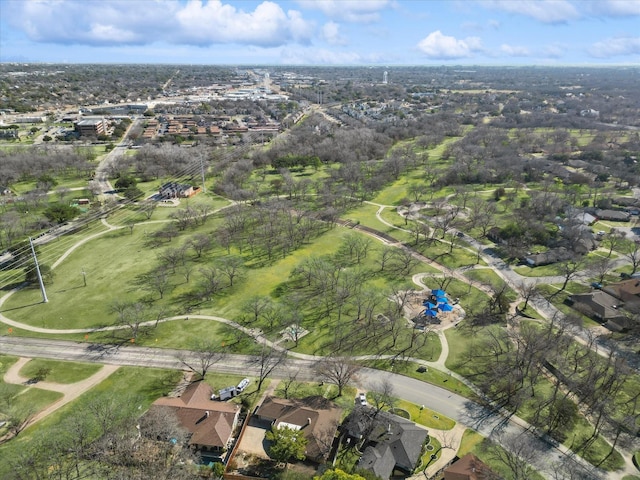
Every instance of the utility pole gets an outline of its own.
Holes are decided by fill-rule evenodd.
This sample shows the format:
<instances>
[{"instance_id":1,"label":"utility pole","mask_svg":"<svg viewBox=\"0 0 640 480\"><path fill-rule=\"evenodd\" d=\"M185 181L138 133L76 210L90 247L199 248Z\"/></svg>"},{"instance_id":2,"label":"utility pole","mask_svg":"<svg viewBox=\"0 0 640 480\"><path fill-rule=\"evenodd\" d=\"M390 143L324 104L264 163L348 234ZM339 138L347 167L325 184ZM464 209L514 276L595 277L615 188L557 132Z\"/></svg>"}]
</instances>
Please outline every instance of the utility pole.
<instances>
[{"instance_id":1,"label":"utility pole","mask_svg":"<svg viewBox=\"0 0 640 480\"><path fill-rule=\"evenodd\" d=\"M32 239L33 238L29 237L30 245L33 257L37 275L41 290L43 299L43 303L48 303L48 300L42 277L39 266Z\"/></svg>"},{"instance_id":2,"label":"utility pole","mask_svg":"<svg viewBox=\"0 0 640 480\"><path fill-rule=\"evenodd\" d=\"M86 273L83 267L81 272L83 277L84 288L85 287L87 286L86 277Z\"/></svg>"}]
</instances>

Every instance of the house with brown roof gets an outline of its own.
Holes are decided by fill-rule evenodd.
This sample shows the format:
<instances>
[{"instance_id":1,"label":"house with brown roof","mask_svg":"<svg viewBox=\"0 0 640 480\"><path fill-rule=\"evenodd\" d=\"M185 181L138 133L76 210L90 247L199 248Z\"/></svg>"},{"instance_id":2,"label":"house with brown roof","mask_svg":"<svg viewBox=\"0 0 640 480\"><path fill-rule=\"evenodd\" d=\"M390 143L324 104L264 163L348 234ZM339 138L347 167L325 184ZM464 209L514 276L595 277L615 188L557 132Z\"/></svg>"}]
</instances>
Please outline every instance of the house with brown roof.
<instances>
[{"instance_id":1,"label":"house with brown roof","mask_svg":"<svg viewBox=\"0 0 640 480\"><path fill-rule=\"evenodd\" d=\"M234 431L237 425L240 411L240 406L233 404L210 400L213 393L211 386L199 380L189 385L180 397L163 397L157 400L152 404L151 408L169 408L174 411L181 426L190 433L189 446L202 453L210 453L219 456L223 453L232 441Z\"/></svg>"},{"instance_id":2,"label":"house with brown roof","mask_svg":"<svg viewBox=\"0 0 640 480\"><path fill-rule=\"evenodd\" d=\"M489 467L478 459L475 455L470 453L456 461L448 467L444 469L444 480L481 480L491 478Z\"/></svg>"},{"instance_id":3,"label":"house with brown roof","mask_svg":"<svg viewBox=\"0 0 640 480\"><path fill-rule=\"evenodd\" d=\"M313 396L300 399L285 399L268 396L255 412L254 417L270 424L272 429L286 427L303 431L304 435L307 440L306 459L319 463L324 462L327 458L330 451L341 419L342 409L326 398L319 396Z\"/></svg>"}]
</instances>

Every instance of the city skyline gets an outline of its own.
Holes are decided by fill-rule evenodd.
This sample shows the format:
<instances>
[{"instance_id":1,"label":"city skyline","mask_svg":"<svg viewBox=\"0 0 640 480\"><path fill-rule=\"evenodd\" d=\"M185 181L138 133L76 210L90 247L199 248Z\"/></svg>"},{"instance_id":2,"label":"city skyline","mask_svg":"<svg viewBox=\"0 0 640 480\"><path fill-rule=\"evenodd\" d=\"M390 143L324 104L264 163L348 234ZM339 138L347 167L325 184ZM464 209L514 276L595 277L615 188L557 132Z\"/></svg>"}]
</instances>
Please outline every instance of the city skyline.
<instances>
[{"instance_id":1,"label":"city skyline","mask_svg":"<svg viewBox=\"0 0 640 480\"><path fill-rule=\"evenodd\" d=\"M640 64L640 0L525 0L519 1L485 0L412 1L402 0L300 0L293 1L213 0L109 0L81 2L77 0L0 0L0 62L87 63L337 65L625 65Z\"/></svg>"}]
</instances>

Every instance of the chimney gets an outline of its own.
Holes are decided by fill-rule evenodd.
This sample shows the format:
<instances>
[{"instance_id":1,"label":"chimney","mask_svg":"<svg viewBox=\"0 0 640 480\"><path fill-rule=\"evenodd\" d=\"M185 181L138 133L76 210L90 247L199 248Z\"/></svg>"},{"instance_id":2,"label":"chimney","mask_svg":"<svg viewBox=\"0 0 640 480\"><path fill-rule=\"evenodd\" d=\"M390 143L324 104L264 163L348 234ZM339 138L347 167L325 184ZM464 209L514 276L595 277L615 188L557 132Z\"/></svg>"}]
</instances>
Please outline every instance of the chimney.
<instances>
[{"instance_id":1,"label":"chimney","mask_svg":"<svg viewBox=\"0 0 640 480\"><path fill-rule=\"evenodd\" d=\"M205 416L208 418L210 416L210 412L208 411L206 411Z\"/></svg>"}]
</instances>

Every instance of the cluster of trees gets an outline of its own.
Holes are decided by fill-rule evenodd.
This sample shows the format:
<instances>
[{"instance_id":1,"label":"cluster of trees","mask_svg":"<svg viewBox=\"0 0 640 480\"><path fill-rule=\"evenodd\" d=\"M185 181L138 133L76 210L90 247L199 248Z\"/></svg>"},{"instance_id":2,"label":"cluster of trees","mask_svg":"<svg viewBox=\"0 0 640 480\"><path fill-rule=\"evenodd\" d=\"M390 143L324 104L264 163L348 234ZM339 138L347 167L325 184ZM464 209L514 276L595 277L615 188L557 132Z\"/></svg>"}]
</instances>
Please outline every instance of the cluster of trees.
<instances>
[{"instance_id":1,"label":"cluster of trees","mask_svg":"<svg viewBox=\"0 0 640 480\"><path fill-rule=\"evenodd\" d=\"M308 165L317 169L321 164L319 157L315 156L288 155L274 159L271 164L274 169L287 169L291 170L296 168L305 169Z\"/></svg>"},{"instance_id":2,"label":"cluster of trees","mask_svg":"<svg viewBox=\"0 0 640 480\"><path fill-rule=\"evenodd\" d=\"M96 165L91 162L96 158L88 149L68 147L54 147L45 145L20 149L0 150L0 180L2 186L6 187L20 181L31 181L45 175L51 177L61 177L66 176L84 178L89 178Z\"/></svg>"},{"instance_id":3,"label":"cluster of trees","mask_svg":"<svg viewBox=\"0 0 640 480\"><path fill-rule=\"evenodd\" d=\"M587 346L576 344L573 339L577 327L574 319L568 318L544 325L530 322L521 322L518 328L496 329L485 329L475 348L470 349L466 361L478 384L492 401L513 411L524 406L532 413L528 421L560 442L567 442L574 452L585 454L601 433L609 433L614 441L607 455L597 460L603 463L614 453L618 441L627 433L634 435L638 432L637 418L640 393L634 380L634 372L614 351L604 358L592 351L596 339L591 337ZM591 431L569 437L582 412L591 420Z\"/></svg>"},{"instance_id":4,"label":"cluster of trees","mask_svg":"<svg viewBox=\"0 0 640 480\"><path fill-rule=\"evenodd\" d=\"M183 177L185 171L189 171L195 177L190 179L192 181L200 175L200 159L211 155L210 147L202 146L195 150L193 149L187 150L176 145L164 143L143 145L134 156L121 155L108 173L113 178L124 176L134 176L144 182L169 177ZM184 183L188 182L190 178L185 178Z\"/></svg>"},{"instance_id":5,"label":"cluster of trees","mask_svg":"<svg viewBox=\"0 0 640 480\"><path fill-rule=\"evenodd\" d=\"M273 262L276 258L285 256L326 231L333 225L317 220L313 212L298 209L290 202L284 199L275 199L252 205L239 204L223 210L224 219L222 226L215 231L214 236L220 245L230 251L231 247L235 248L243 255L248 255L260 264Z\"/></svg>"}]
</instances>

